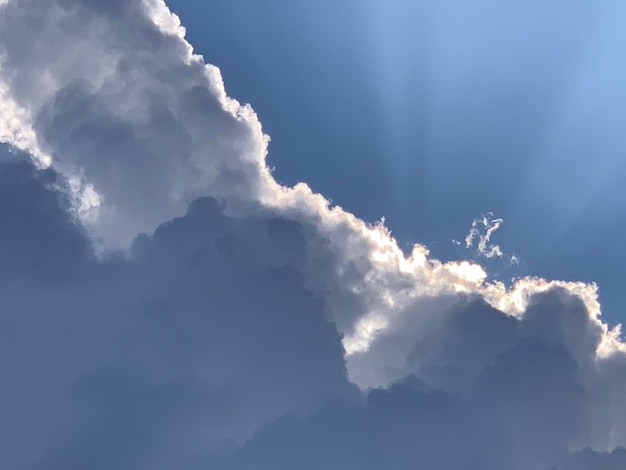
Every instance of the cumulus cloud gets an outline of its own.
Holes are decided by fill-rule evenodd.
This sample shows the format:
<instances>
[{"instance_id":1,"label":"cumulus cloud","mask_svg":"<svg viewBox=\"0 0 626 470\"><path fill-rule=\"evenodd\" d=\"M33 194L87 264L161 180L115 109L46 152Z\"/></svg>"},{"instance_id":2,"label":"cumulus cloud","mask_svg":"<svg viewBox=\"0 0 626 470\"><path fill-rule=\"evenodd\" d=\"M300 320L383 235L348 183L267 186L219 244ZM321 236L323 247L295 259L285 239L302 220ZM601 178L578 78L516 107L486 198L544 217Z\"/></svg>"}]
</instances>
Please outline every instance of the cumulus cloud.
<instances>
[{"instance_id":1,"label":"cumulus cloud","mask_svg":"<svg viewBox=\"0 0 626 470\"><path fill-rule=\"evenodd\" d=\"M92 0L1 0L0 5L0 139L15 151L29 154L32 163L5 163L0 169L0 289L3 299L0 334L1 403L2 467L35 469L100 468L104 469L217 468L232 469L333 468L550 469L609 469L626 467L626 351L618 329L602 324L596 285L524 278L509 286L489 281L486 270L472 261L439 262L420 244L406 257L383 224L368 224L300 184L290 189L276 184L264 162L269 141L251 107L228 98L218 68L205 64L186 41L179 21L160 0L102 1ZM488 258L503 254L489 239L503 221L491 216L478 221L466 241Z\"/></svg>"},{"instance_id":2,"label":"cumulus cloud","mask_svg":"<svg viewBox=\"0 0 626 470\"><path fill-rule=\"evenodd\" d=\"M72 177L77 206L82 216L99 210L93 231L110 246L126 246L137 233L152 230L162 221L183 213L187 204L210 189L212 194L238 199L262 199L274 184L264 163L267 140L250 107L242 106L226 97L218 69L204 64L183 39L184 30L161 2L111 2L68 0L41 3L36 1L8 2L3 6L0 27L0 48L3 97L1 136L14 146L33 153L43 166L53 161L56 169Z\"/></svg>"},{"instance_id":3,"label":"cumulus cloud","mask_svg":"<svg viewBox=\"0 0 626 470\"><path fill-rule=\"evenodd\" d=\"M298 265L306 260L300 224L269 214L237 219L227 217L214 199L196 199L184 216L163 224L153 235L137 238L128 257L101 260L93 255L88 238L64 210L68 203L52 187L60 183L52 171L38 172L26 164L4 165L0 170L3 228L0 241L3 311L2 317L1 368L5 385L0 392L3 409L1 466L12 469L28 463L37 468L143 468L149 460L209 449L214 443L247 437L259 424L287 412L310 412L330 398L353 398L357 389L347 381L340 335L322 312L322 301L305 289ZM173 462L148 468L172 468Z\"/></svg>"}]
</instances>

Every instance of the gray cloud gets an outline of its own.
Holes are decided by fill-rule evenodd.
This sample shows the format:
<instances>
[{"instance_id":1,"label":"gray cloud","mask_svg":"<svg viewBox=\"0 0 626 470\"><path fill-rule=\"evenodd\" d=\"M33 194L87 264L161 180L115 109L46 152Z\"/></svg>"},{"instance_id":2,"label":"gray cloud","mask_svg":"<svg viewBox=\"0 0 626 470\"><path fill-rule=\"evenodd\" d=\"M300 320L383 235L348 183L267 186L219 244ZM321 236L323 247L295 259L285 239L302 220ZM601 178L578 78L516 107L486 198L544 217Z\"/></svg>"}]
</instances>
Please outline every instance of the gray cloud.
<instances>
[{"instance_id":1,"label":"gray cloud","mask_svg":"<svg viewBox=\"0 0 626 470\"><path fill-rule=\"evenodd\" d=\"M502 314L483 303L474 301L457 307L440 326L440 334L426 333L434 350L422 353L418 375L410 375L388 387L368 391L366 405L330 407L307 419L283 419L265 427L232 458L232 468L286 469L291 468L356 468L373 469L386 468L499 469L569 469L622 468L626 463L624 449L618 448L604 453L593 451L585 445L592 439L593 423L606 397L598 396L594 388L605 383L590 384L586 367L575 360L573 351L557 340L528 333L526 320L504 320ZM549 318L566 310L571 298L563 298L561 292L555 291L535 299L534 310Z\"/></svg>"},{"instance_id":2,"label":"gray cloud","mask_svg":"<svg viewBox=\"0 0 626 470\"><path fill-rule=\"evenodd\" d=\"M623 468L626 464L621 446L626 445L626 349L619 332L602 323L596 285L526 278L509 287L488 280L484 268L472 262L441 263L418 244L407 258L383 224L368 224L313 193L304 183L288 189L274 182L264 162L268 141L252 109L227 98L218 70L194 56L176 17L158 0L120 2L0 0L0 140L30 154L36 165L6 162L0 169L0 295L0 369L5 387L0 387L2 467L36 469L100 468L113 469L225 468L232 469L343 468L538 469ZM126 247L124 253L93 251L100 244Z\"/></svg>"},{"instance_id":3,"label":"gray cloud","mask_svg":"<svg viewBox=\"0 0 626 470\"><path fill-rule=\"evenodd\" d=\"M28 150L36 149L54 162L57 169L94 188L101 198L100 220L92 230L110 246L124 246L139 232L152 230L162 221L183 213L187 203L204 194L229 195L232 200L259 197L270 182L263 156L266 143L257 120L249 109L231 101L215 90L222 86L218 69L205 66L200 57L192 56L190 48L175 30L162 30L153 23L148 13L159 14L160 5L150 9L145 2L59 1L50 2L10 2L2 8L0 42L2 78L11 92L11 101L25 113L5 116L5 121L20 120L23 128L31 127L35 135L27 146ZM98 204L80 192L76 195L87 208ZM30 33L32 27L38 31L37 36Z\"/></svg>"},{"instance_id":4,"label":"gray cloud","mask_svg":"<svg viewBox=\"0 0 626 470\"><path fill-rule=\"evenodd\" d=\"M52 170L39 171L22 162L0 168L1 218L4 227L0 247L3 308L0 368L7 386L0 390L4 411L0 435L7 448L0 459L5 468L59 469L76 468L227 468L232 469L433 467L447 469L605 468L626 464L623 451L612 447L623 440L625 370L626 356L622 353L600 359L595 353L604 337L580 298L558 287L533 296L525 312L517 318L506 315L475 295L455 300L450 307L401 326L413 339L400 377L384 387L360 391L348 379L341 337L325 313L324 300L306 290L301 266L318 253L308 252L302 225L260 209L256 216L228 217L220 203L211 198L196 199L184 216L161 225L153 235L138 236L128 257L95 258L86 233L73 222L67 210L68 200L56 188L63 183ZM368 352L375 356L391 346L382 336Z\"/></svg>"},{"instance_id":5,"label":"gray cloud","mask_svg":"<svg viewBox=\"0 0 626 470\"><path fill-rule=\"evenodd\" d=\"M322 313L322 301L303 288L303 279L296 262L303 254L296 223L271 216L241 219L227 218L213 198L196 200L185 216L162 225L153 236L136 239L129 258L98 260L92 255L88 238L72 222L57 191L45 187L56 181L53 172L38 173L26 164L6 166L0 172L3 203L0 207L2 230L2 334L0 367L5 385L0 392L5 411L0 433L7 448L0 460L7 469L41 458L37 468L75 468L98 465L104 468L172 468L164 464L149 463L163 453L179 456L198 446L248 436L257 425L288 411L308 413L330 397L358 397L357 389L347 381L340 335ZM292 249L283 245L285 235L289 236Z\"/></svg>"}]
</instances>

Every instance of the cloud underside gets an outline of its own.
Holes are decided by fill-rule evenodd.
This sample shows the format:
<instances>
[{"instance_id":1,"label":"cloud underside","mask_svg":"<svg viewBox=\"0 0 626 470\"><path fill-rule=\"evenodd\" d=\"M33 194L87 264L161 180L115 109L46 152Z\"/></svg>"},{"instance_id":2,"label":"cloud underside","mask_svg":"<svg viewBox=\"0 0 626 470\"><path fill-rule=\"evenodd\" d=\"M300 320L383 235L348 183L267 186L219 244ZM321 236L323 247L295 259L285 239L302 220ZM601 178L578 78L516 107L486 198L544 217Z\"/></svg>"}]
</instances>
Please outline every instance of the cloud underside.
<instances>
[{"instance_id":1,"label":"cloud underside","mask_svg":"<svg viewBox=\"0 0 626 470\"><path fill-rule=\"evenodd\" d=\"M0 0L0 138L15 155L0 167L0 291L3 301L0 323L1 420L2 468L46 469L372 469L389 468L587 470L626 469L626 349L616 330L602 324L595 285L526 278L509 287L488 281L484 268L472 262L439 263L419 244L407 258L382 224L369 225L314 193L303 183L290 189L276 184L265 164L268 141L253 110L227 97L218 70L193 54L179 22L161 1ZM478 249L499 257L489 238L502 221L486 221Z\"/></svg>"}]
</instances>

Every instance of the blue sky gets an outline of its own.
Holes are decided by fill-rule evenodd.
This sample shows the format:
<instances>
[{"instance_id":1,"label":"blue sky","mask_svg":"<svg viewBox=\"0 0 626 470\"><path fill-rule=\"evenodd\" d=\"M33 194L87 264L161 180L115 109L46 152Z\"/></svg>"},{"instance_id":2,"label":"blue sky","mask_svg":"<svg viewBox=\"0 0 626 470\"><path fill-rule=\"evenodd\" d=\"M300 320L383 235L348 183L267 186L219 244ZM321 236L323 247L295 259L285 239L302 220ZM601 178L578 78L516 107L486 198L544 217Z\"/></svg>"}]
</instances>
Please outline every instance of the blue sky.
<instances>
[{"instance_id":1,"label":"blue sky","mask_svg":"<svg viewBox=\"0 0 626 470\"><path fill-rule=\"evenodd\" d=\"M457 249L448 240L463 238L474 218L491 210L505 222L494 238L505 250L520 255L522 268L511 270L496 266L505 275L537 275L560 279L598 281L606 315L612 322L624 319L621 293L626 277L622 235L626 227L622 182L626 176L625 93L626 68L620 59L626 40L621 23L625 7L618 2L601 3L550 1L479 2L394 0L390 1L212 1L172 0L169 6L181 16L196 50L221 68L230 94L253 105L272 140L269 159L278 180L290 184L303 180L338 204L371 222L383 216L400 243L424 242L437 256L448 259L471 254Z\"/></svg>"},{"instance_id":2,"label":"blue sky","mask_svg":"<svg viewBox=\"0 0 626 470\"><path fill-rule=\"evenodd\" d=\"M623 470L626 466L626 341L621 330L624 210L624 69L619 60L625 38L626 8L616 2L597 5L559 1L321 1L229 0L204 2L149 0L0 0L0 468L31 470L381 470Z\"/></svg>"}]
</instances>

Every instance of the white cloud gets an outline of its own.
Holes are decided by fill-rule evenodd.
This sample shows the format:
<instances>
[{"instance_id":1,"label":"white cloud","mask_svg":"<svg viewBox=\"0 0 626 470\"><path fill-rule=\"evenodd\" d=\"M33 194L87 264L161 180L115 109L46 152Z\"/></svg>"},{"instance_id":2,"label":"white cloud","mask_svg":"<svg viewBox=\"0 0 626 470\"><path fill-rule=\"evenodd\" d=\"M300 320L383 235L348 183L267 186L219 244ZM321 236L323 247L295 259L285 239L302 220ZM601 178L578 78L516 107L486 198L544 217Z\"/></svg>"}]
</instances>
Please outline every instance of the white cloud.
<instances>
[{"instance_id":1,"label":"white cloud","mask_svg":"<svg viewBox=\"0 0 626 470\"><path fill-rule=\"evenodd\" d=\"M35 156L40 165L49 155L55 168L69 177L80 216L86 217L92 234L110 246L127 245L138 232L150 232L160 223L184 212L187 203L202 194L227 198L229 210L244 212L258 201L301 223L323 240L334 263L330 266L309 266L308 283L329 298L330 309L347 334L350 349L366 347L383 324L388 324L416 299L425 296L487 292L491 302L498 307L514 294L498 285L485 284L486 274L479 265L467 261L443 263L429 257L428 249L417 244L408 259L382 224L369 225L300 184L288 189L275 183L265 163L268 140L253 110L228 97L218 68L205 64L186 41L179 19L159 0L103 3L75 0L40 2L33 0L7 1L0 17L0 43L3 89L0 104L7 112L2 115L2 140ZM503 256L500 247L491 243L491 237L503 222L491 213L475 220L465 242L486 257ZM347 297L357 297L360 311L339 313ZM360 333L353 339L349 331L358 321ZM544 280L529 282L541 291ZM579 284L564 284L577 294ZM31 24L38 24L38 34L32 34ZM100 210L96 218L90 209Z\"/></svg>"},{"instance_id":2,"label":"white cloud","mask_svg":"<svg viewBox=\"0 0 626 470\"><path fill-rule=\"evenodd\" d=\"M487 214L475 219L470 230L465 238L465 244L466 248L471 248L477 242L476 249L479 255L487 258L502 257L503 253L499 246L490 243L492 235L499 229L503 222L503 219L494 217L493 213L489 212ZM484 230L484 234L480 232Z\"/></svg>"},{"instance_id":3,"label":"white cloud","mask_svg":"<svg viewBox=\"0 0 626 470\"><path fill-rule=\"evenodd\" d=\"M209 193L237 200L265 200L278 189L265 165L267 140L253 111L226 97L219 69L203 63L182 37L184 30L162 2L45 2L19 1L4 5L0 35L4 96L1 128L5 141L23 150L53 159L55 168L94 187L102 198L98 223L92 225L93 233L110 246L127 245L138 232L150 232L162 221L183 213L187 204L196 197ZM38 35L30 33L30 24L38 24Z\"/></svg>"},{"instance_id":4,"label":"white cloud","mask_svg":"<svg viewBox=\"0 0 626 470\"><path fill-rule=\"evenodd\" d=\"M483 376L499 384L504 372L491 366L516 360L504 354L527 335L549 344L537 354L555 355L555 363L568 362L552 349L552 343L562 344L582 370L572 374L590 396L585 406L591 423L568 445L591 445L599 451L626 444L626 372L626 349L619 336L619 328L609 329L601 320L596 285L529 278L517 280L511 288L490 281L484 268L471 261L441 262L431 257L425 246L416 245L407 258L383 224L368 224L300 184L292 188L277 185L265 163L269 140L252 108L228 97L218 68L205 64L184 39L184 29L162 1L10 0L0 5L0 140L31 154L39 166L49 165L66 177L75 215L82 219L96 245L100 240L108 247L128 247L139 232L151 233L163 222L153 238L137 238L128 264L90 260L91 282L84 290L106 299L97 280L102 275L120 297L112 318L89 302L92 338L110 356L117 340L132 350L131 358L148 363L173 360L175 350L159 350L159 341L178 341L167 328L151 331L151 323L133 309L149 300L155 305L174 303L189 307L194 314L181 317L185 332L193 337L194 325L203 323L203 302L211 301L193 289L205 282L219 282L210 292L216 298L243 283L245 295L259 295L259 305L215 307L221 321L235 307L247 336L234 346L222 344L220 334L211 336L229 353L237 357L232 366L245 368L245 406L251 407L254 385L264 382L240 351L253 356L250 344L268 345L247 322L246 313L254 320L266 310L281 314L271 328L290 323L289 309L311 308L312 315L328 315L343 335L350 376L362 386L387 385L410 373L419 373L450 394ZM475 220L464 244L488 259L505 255L490 239L503 222L490 214ZM218 215L198 232L216 245L204 245L194 227L194 216L167 222L184 214L189 203L203 195L226 200L227 215ZM282 293L279 282L271 285L272 300L256 291L250 275L286 265L302 276L302 284ZM286 357L307 338L299 327L286 328L277 357ZM134 347L128 336L117 336L118 321L122 326L128 317L151 332ZM204 386L217 369L220 383L239 373L221 366L215 355L204 370L195 370ZM68 376L74 379L102 363L101 351L95 347ZM269 390L289 382L289 371L264 386L271 418L286 410L272 401ZM67 325L81 324L80 305L66 305L49 292L51 306L68 307ZM334 357L339 344L328 346L332 359L319 366L341 377L343 358ZM463 316L458 312L467 312L478 332L457 331L450 324ZM201 260L216 256L214 249L237 254L231 260L212 265ZM109 267L129 277L128 288L109 277ZM189 360L198 365L211 354L203 349L201 355L190 354ZM188 265L198 262L205 277L188 274ZM307 393L292 384L286 402ZM459 349L442 350L439 340L453 341ZM483 299L499 311L474 306L475 299ZM289 226L276 229L267 219L285 221ZM483 313L490 336L478 329ZM100 321L109 329L101 336L96 330ZM188 432L201 432L202 424L195 423ZM291 306L286 300L297 293L298 302ZM227 236L219 237L224 225L230 228ZM153 390L150 381L136 387ZM265 410L253 414L261 422ZM233 336L239 331L229 324Z\"/></svg>"}]
</instances>

